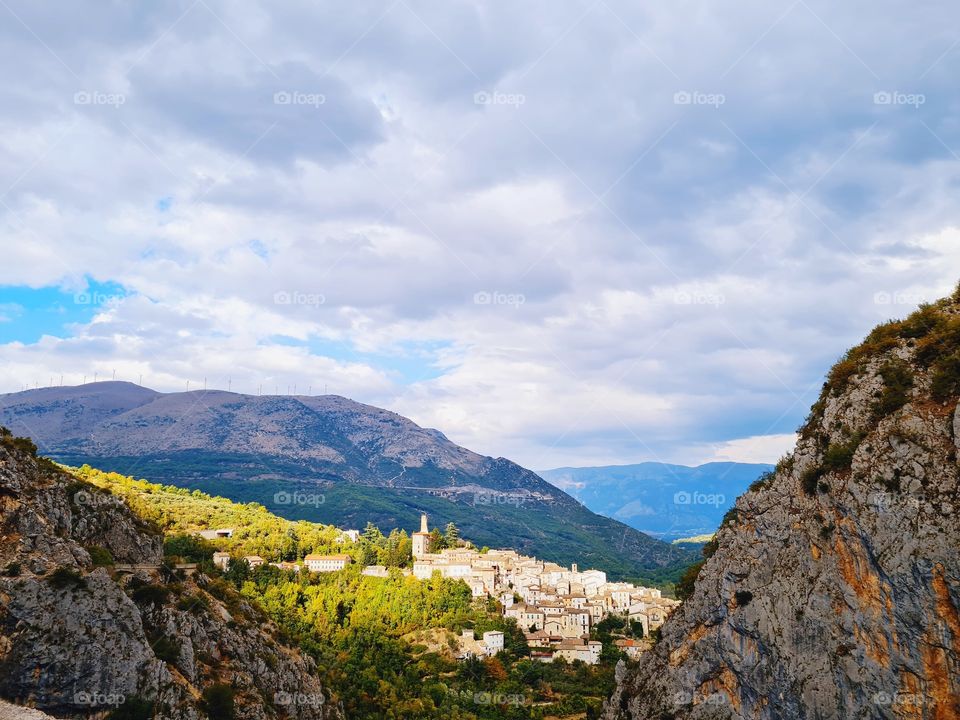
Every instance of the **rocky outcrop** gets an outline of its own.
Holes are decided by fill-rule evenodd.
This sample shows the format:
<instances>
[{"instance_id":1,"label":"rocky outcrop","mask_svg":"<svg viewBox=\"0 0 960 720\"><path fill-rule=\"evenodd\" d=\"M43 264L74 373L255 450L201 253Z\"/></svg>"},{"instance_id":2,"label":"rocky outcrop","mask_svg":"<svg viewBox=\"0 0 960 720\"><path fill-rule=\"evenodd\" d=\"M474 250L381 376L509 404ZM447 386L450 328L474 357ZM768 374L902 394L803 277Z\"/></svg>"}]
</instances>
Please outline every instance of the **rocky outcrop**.
<instances>
[{"instance_id":1,"label":"rocky outcrop","mask_svg":"<svg viewBox=\"0 0 960 720\"><path fill-rule=\"evenodd\" d=\"M98 717L124 704L125 717L159 717L177 720L199 720L207 716L207 705L216 702L234 704L236 717L252 720L279 717L316 720L340 717L338 705L320 686L313 661L279 642L268 619L224 584L183 577L162 565L162 539L156 530L132 514L121 500L60 471L54 464L37 458L28 443L3 434L0 438L0 605L0 697L63 717ZM110 559L131 567L132 573L116 573Z\"/></svg>"},{"instance_id":2,"label":"rocky outcrop","mask_svg":"<svg viewBox=\"0 0 960 720\"><path fill-rule=\"evenodd\" d=\"M960 304L953 297L904 320L879 327L833 369L793 454L740 498L717 535L690 596L662 629L659 645L621 678L605 709L606 719L715 718L799 719L804 718L912 718L938 720L960 717L960 492L957 457L960 442Z\"/></svg>"}]
</instances>

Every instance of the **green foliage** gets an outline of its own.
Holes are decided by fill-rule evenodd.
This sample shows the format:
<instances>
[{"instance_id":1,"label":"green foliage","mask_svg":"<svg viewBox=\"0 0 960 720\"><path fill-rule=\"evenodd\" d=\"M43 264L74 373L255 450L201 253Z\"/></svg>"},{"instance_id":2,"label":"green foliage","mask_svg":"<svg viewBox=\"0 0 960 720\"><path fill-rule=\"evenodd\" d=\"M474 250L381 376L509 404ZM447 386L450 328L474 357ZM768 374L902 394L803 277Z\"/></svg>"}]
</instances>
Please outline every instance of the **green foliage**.
<instances>
[{"instance_id":1,"label":"green foliage","mask_svg":"<svg viewBox=\"0 0 960 720\"><path fill-rule=\"evenodd\" d=\"M881 367L879 372L884 381L884 388L880 397L873 405L873 414L875 420L885 417L902 408L909 400L910 394L915 382L913 372L909 365L901 360L890 360Z\"/></svg>"},{"instance_id":2,"label":"green foliage","mask_svg":"<svg viewBox=\"0 0 960 720\"><path fill-rule=\"evenodd\" d=\"M774 470L765 472L748 487L748 492L757 492L770 486L776 476Z\"/></svg>"},{"instance_id":3,"label":"green foliage","mask_svg":"<svg viewBox=\"0 0 960 720\"><path fill-rule=\"evenodd\" d=\"M4 571L4 575L8 577L18 577L22 571L22 567L21 563L15 561L8 564Z\"/></svg>"},{"instance_id":4,"label":"green foliage","mask_svg":"<svg viewBox=\"0 0 960 720\"><path fill-rule=\"evenodd\" d=\"M153 584L143 584L133 590L131 597L138 605L152 605L157 606L165 604L168 600L170 595L170 590L165 586Z\"/></svg>"},{"instance_id":5,"label":"green foliage","mask_svg":"<svg viewBox=\"0 0 960 720\"><path fill-rule=\"evenodd\" d=\"M91 546L86 548L86 549L90 556L92 562L95 567L108 567L114 565L114 560L111 553L105 548L98 546Z\"/></svg>"},{"instance_id":6,"label":"green foliage","mask_svg":"<svg viewBox=\"0 0 960 720\"><path fill-rule=\"evenodd\" d=\"M49 579L50 584L57 589L63 589L70 588L77 589L86 587L86 582L80 573L65 567L59 567L53 571Z\"/></svg>"},{"instance_id":7,"label":"green foliage","mask_svg":"<svg viewBox=\"0 0 960 720\"><path fill-rule=\"evenodd\" d=\"M931 384L931 394L936 401L943 402L955 398L960 394L960 352L956 352L941 359L935 364Z\"/></svg>"},{"instance_id":8,"label":"green foliage","mask_svg":"<svg viewBox=\"0 0 960 720\"><path fill-rule=\"evenodd\" d=\"M235 694L233 688L224 682L207 686L202 693L202 706L210 720L233 720L235 716Z\"/></svg>"},{"instance_id":9,"label":"green foliage","mask_svg":"<svg viewBox=\"0 0 960 720\"><path fill-rule=\"evenodd\" d=\"M830 444L824 454L823 464L826 471L841 471L849 469L856 451L865 437L865 433L854 433L846 442Z\"/></svg>"},{"instance_id":10,"label":"green foliage","mask_svg":"<svg viewBox=\"0 0 960 720\"><path fill-rule=\"evenodd\" d=\"M174 664L178 661L181 650L181 645L176 639L165 636L158 636L151 638L151 646L156 657L162 661L170 664Z\"/></svg>"},{"instance_id":11,"label":"green foliage","mask_svg":"<svg viewBox=\"0 0 960 720\"><path fill-rule=\"evenodd\" d=\"M198 536L180 533L165 537L164 544L164 555L181 558L184 562L197 563L210 560L215 550L214 544Z\"/></svg>"},{"instance_id":12,"label":"green foliage","mask_svg":"<svg viewBox=\"0 0 960 720\"><path fill-rule=\"evenodd\" d=\"M111 712L108 717L108 720L150 720L153 716L153 703L147 700L135 697L131 697L126 699L124 703Z\"/></svg>"},{"instance_id":13,"label":"green foliage","mask_svg":"<svg viewBox=\"0 0 960 720\"><path fill-rule=\"evenodd\" d=\"M701 561L688 567L681 577L676 586L675 592L678 600L684 601L692 595L694 590L696 581L706 561Z\"/></svg>"}]
</instances>

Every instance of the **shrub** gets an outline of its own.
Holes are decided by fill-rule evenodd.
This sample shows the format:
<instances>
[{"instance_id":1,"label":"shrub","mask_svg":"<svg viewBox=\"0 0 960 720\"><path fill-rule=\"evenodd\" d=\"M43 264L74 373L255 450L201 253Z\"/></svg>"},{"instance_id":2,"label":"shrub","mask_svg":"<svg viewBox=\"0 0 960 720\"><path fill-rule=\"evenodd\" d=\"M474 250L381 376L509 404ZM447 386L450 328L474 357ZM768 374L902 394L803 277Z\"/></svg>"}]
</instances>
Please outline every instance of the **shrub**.
<instances>
[{"instance_id":1,"label":"shrub","mask_svg":"<svg viewBox=\"0 0 960 720\"><path fill-rule=\"evenodd\" d=\"M753 594L749 591L744 590L740 590L735 593L734 598L738 607L744 607L750 603L753 598Z\"/></svg>"},{"instance_id":2,"label":"shrub","mask_svg":"<svg viewBox=\"0 0 960 720\"><path fill-rule=\"evenodd\" d=\"M891 360L881 367L880 374L884 381L884 388L880 397L874 405L873 410L874 420L879 419L887 416L903 407L909 400L909 394L914 385L914 375L912 369L905 362L898 360Z\"/></svg>"},{"instance_id":3,"label":"shrub","mask_svg":"<svg viewBox=\"0 0 960 720\"><path fill-rule=\"evenodd\" d=\"M818 485L825 472L824 468L817 466L806 471L801 478L801 482L803 489L806 494L811 496L816 495L818 489Z\"/></svg>"},{"instance_id":4,"label":"shrub","mask_svg":"<svg viewBox=\"0 0 960 720\"><path fill-rule=\"evenodd\" d=\"M234 689L229 684L218 683L206 687L202 694L202 705L210 720L233 720L235 716L234 701Z\"/></svg>"},{"instance_id":5,"label":"shrub","mask_svg":"<svg viewBox=\"0 0 960 720\"><path fill-rule=\"evenodd\" d=\"M931 391L932 397L940 403L960 395L960 352L956 352L935 363L932 379Z\"/></svg>"},{"instance_id":6,"label":"shrub","mask_svg":"<svg viewBox=\"0 0 960 720\"><path fill-rule=\"evenodd\" d=\"M56 589L74 588L82 588L86 586L86 582L80 573L64 567L58 567L50 576L49 581Z\"/></svg>"},{"instance_id":7,"label":"shrub","mask_svg":"<svg viewBox=\"0 0 960 720\"><path fill-rule=\"evenodd\" d=\"M136 588L132 594L132 598L137 604L142 605L146 604L153 605L160 605L165 603L169 597L169 590L165 587L153 584L145 584Z\"/></svg>"},{"instance_id":8,"label":"shrub","mask_svg":"<svg viewBox=\"0 0 960 720\"><path fill-rule=\"evenodd\" d=\"M775 477L775 472L768 471L763 474L749 486L748 491L753 492L764 489L770 485Z\"/></svg>"},{"instance_id":9,"label":"shrub","mask_svg":"<svg viewBox=\"0 0 960 720\"><path fill-rule=\"evenodd\" d=\"M736 507L731 507L725 514L722 519L721 523L721 527L728 525L735 525L739 520L739 513Z\"/></svg>"},{"instance_id":10,"label":"shrub","mask_svg":"<svg viewBox=\"0 0 960 720\"><path fill-rule=\"evenodd\" d=\"M3 573L8 577L18 577L22 571L22 567L21 563L15 561L8 564Z\"/></svg>"},{"instance_id":11,"label":"shrub","mask_svg":"<svg viewBox=\"0 0 960 720\"><path fill-rule=\"evenodd\" d=\"M839 471L849 469L856 451L865 437L865 433L856 433L843 443L834 443L830 444L824 454L823 464L827 471Z\"/></svg>"},{"instance_id":12,"label":"shrub","mask_svg":"<svg viewBox=\"0 0 960 720\"><path fill-rule=\"evenodd\" d=\"M701 570L706 561L701 561L688 567L680 578L675 587L675 592L678 600L684 601L691 596L695 588L695 584Z\"/></svg>"},{"instance_id":13,"label":"shrub","mask_svg":"<svg viewBox=\"0 0 960 720\"><path fill-rule=\"evenodd\" d=\"M180 644L177 640L164 636L160 636L153 640L151 644L155 655L159 659L170 664L176 663L180 655L181 648Z\"/></svg>"},{"instance_id":14,"label":"shrub","mask_svg":"<svg viewBox=\"0 0 960 720\"><path fill-rule=\"evenodd\" d=\"M136 697L132 697L125 700L125 702L110 713L107 720L150 720L153 716L153 702Z\"/></svg>"},{"instance_id":15,"label":"shrub","mask_svg":"<svg viewBox=\"0 0 960 720\"><path fill-rule=\"evenodd\" d=\"M111 553L105 548L98 546L92 546L87 548L86 548L95 567L112 566L114 565L114 560Z\"/></svg>"}]
</instances>

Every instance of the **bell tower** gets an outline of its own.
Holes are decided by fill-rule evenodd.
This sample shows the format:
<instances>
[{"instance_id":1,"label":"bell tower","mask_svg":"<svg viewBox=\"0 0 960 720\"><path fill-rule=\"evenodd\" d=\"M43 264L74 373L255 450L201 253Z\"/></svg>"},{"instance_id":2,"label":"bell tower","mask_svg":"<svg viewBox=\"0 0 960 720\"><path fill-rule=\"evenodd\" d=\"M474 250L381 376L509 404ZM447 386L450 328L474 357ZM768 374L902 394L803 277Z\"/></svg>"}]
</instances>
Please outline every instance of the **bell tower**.
<instances>
[{"instance_id":1,"label":"bell tower","mask_svg":"<svg viewBox=\"0 0 960 720\"><path fill-rule=\"evenodd\" d=\"M414 559L422 558L429 553L430 537L428 526L428 522L426 513L422 513L420 531L412 533L412 553Z\"/></svg>"}]
</instances>

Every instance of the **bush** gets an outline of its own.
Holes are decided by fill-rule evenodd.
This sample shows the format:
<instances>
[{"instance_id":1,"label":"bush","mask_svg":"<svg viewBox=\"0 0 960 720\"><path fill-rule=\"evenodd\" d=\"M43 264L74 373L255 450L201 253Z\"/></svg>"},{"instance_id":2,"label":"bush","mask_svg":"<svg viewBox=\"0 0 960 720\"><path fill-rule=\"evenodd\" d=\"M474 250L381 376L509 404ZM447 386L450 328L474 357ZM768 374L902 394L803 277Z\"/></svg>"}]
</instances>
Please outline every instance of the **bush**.
<instances>
[{"instance_id":1,"label":"bush","mask_svg":"<svg viewBox=\"0 0 960 720\"><path fill-rule=\"evenodd\" d=\"M912 369L905 362L898 360L891 360L881 367L880 374L884 381L884 389L880 397L873 407L873 414L875 420L885 417L902 408L909 400L909 396L914 384L914 375Z\"/></svg>"},{"instance_id":2,"label":"bush","mask_svg":"<svg viewBox=\"0 0 960 720\"><path fill-rule=\"evenodd\" d=\"M22 567L21 563L15 561L8 564L3 573L8 577L18 577L22 571Z\"/></svg>"},{"instance_id":3,"label":"bush","mask_svg":"<svg viewBox=\"0 0 960 720\"><path fill-rule=\"evenodd\" d=\"M740 590L735 593L734 598L736 603L738 607L744 607L750 603L753 598L753 594L749 591L744 590Z\"/></svg>"},{"instance_id":4,"label":"bush","mask_svg":"<svg viewBox=\"0 0 960 720\"><path fill-rule=\"evenodd\" d=\"M775 472L768 471L763 473L760 477L751 484L748 489L749 492L755 492L766 488L771 484L775 477Z\"/></svg>"},{"instance_id":5,"label":"bush","mask_svg":"<svg viewBox=\"0 0 960 720\"><path fill-rule=\"evenodd\" d=\"M108 720L150 720L153 716L153 703L147 700L131 697L109 714Z\"/></svg>"},{"instance_id":6,"label":"bush","mask_svg":"<svg viewBox=\"0 0 960 720\"><path fill-rule=\"evenodd\" d=\"M75 588L82 588L86 586L86 582L80 573L64 567L58 567L50 576L49 581L56 589Z\"/></svg>"},{"instance_id":7,"label":"bush","mask_svg":"<svg viewBox=\"0 0 960 720\"><path fill-rule=\"evenodd\" d=\"M227 684L219 683L206 687L202 694L202 705L211 720L233 720L235 716L234 704L235 700L233 688Z\"/></svg>"},{"instance_id":8,"label":"bush","mask_svg":"<svg viewBox=\"0 0 960 720\"><path fill-rule=\"evenodd\" d=\"M151 643L154 653L158 659L170 664L176 663L180 655L181 647L180 643L176 640L165 636L160 636Z\"/></svg>"},{"instance_id":9,"label":"bush","mask_svg":"<svg viewBox=\"0 0 960 720\"><path fill-rule=\"evenodd\" d=\"M830 444L824 454L823 465L827 471L842 471L850 468L856 451L865 437L865 433L856 433L843 443L834 443Z\"/></svg>"},{"instance_id":10,"label":"bush","mask_svg":"<svg viewBox=\"0 0 960 720\"><path fill-rule=\"evenodd\" d=\"M932 378L931 391L933 398L940 403L960 395L960 352L956 352L942 359L935 364Z\"/></svg>"},{"instance_id":11,"label":"bush","mask_svg":"<svg viewBox=\"0 0 960 720\"><path fill-rule=\"evenodd\" d=\"M695 588L695 584L701 570L706 561L701 561L690 566L686 569L675 587L675 592L678 600L684 601L692 595Z\"/></svg>"},{"instance_id":12,"label":"bush","mask_svg":"<svg viewBox=\"0 0 960 720\"><path fill-rule=\"evenodd\" d=\"M818 466L810 469L805 472L801 478L801 482L803 489L806 494L812 496L817 494L819 482L825 473L824 468Z\"/></svg>"},{"instance_id":13,"label":"bush","mask_svg":"<svg viewBox=\"0 0 960 720\"><path fill-rule=\"evenodd\" d=\"M163 586L152 584L145 584L136 588L132 594L132 599L139 605L149 604L154 606L163 604L169 599L169 590Z\"/></svg>"},{"instance_id":14,"label":"bush","mask_svg":"<svg viewBox=\"0 0 960 720\"><path fill-rule=\"evenodd\" d=\"M92 546L87 548L86 548L95 567L114 566L114 560L111 553L105 548L98 546Z\"/></svg>"}]
</instances>

